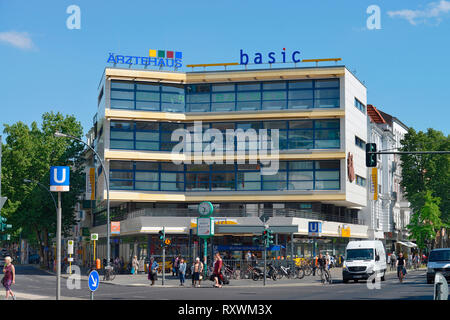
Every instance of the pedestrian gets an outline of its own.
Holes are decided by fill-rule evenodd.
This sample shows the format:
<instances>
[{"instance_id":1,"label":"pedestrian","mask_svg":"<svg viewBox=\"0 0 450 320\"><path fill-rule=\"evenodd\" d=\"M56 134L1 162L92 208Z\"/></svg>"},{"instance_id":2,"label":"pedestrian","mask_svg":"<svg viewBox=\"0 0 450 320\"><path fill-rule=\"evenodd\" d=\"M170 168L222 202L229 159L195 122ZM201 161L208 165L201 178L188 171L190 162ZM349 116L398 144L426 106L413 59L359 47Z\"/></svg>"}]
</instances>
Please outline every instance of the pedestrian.
<instances>
[{"instance_id":1,"label":"pedestrian","mask_svg":"<svg viewBox=\"0 0 450 320\"><path fill-rule=\"evenodd\" d=\"M10 294L12 298L12 299L16 301L16 297L14 294L11 289L11 285L16 283L15 282L15 268L13 264L12 265L12 260L10 256L6 256L8 257L5 257L5 264L3 269L3 273L4 275L1 281L6 291L6 300L8 300L9 296Z\"/></svg>"},{"instance_id":2,"label":"pedestrian","mask_svg":"<svg viewBox=\"0 0 450 320\"><path fill-rule=\"evenodd\" d=\"M397 258L395 252L392 252L391 259L391 271L394 270L396 263Z\"/></svg>"},{"instance_id":3,"label":"pedestrian","mask_svg":"<svg viewBox=\"0 0 450 320\"><path fill-rule=\"evenodd\" d=\"M184 286L185 279L186 269L187 268L186 263L185 263L183 258L181 258L180 261L178 269L179 272L180 286Z\"/></svg>"},{"instance_id":4,"label":"pedestrian","mask_svg":"<svg viewBox=\"0 0 450 320\"><path fill-rule=\"evenodd\" d=\"M214 268L213 277L214 275L214 280L215 282L214 287L220 288L223 286L219 283L219 279L222 280L221 269L222 269L222 265L223 263L219 252L217 252L215 256Z\"/></svg>"},{"instance_id":5,"label":"pedestrian","mask_svg":"<svg viewBox=\"0 0 450 320\"><path fill-rule=\"evenodd\" d=\"M133 257L132 264L131 274L136 275L138 273L139 263L139 262L136 255Z\"/></svg>"},{"instance_id":6,"label":"pedestrian","mask_svg":"<svg viewBox=\"0 0 450 320\"><path fill-rule=\"evenodd\" d=\"M194 264L193 272L194 286L196 287L200 287L201 282L202 278L203 267L203 263L201 262L199 257L197 257Z\"/></svg>"},{"instance_id":7,"label":"pedestrian","mask_svg":"<svg viewBox=\"0 0 450 320\"><path fill-rule=\"evenodd\" d=\"M173 265L175 270L175 275L178 276L178 268L179 260L179 256L176 256L175 260Z\"/></svg>"},{"instance_id":8,"label":"pedestrian","mask_svg":"<svg viewBox=\"0 0 450 320\"><path fill-rule=\"evenodd\" d=\"M176 256L172 257L171 263L172 267L171 269L172 273L172 276L175 276L176 275L176 271L175 264L176 257L174 257Z\"/></svg>"},{"instance_id":9,"label":"pedestrian","mask_svg":"<svg viewBox=\"0 0 450 320\"><path fill-rule=\"evenodd\" d=\"M150 284L153 286L155 281L157 280L157 273L159 266L158 264L152 256L150 259L149 265L149 269L148 278L152 283Z\"/></svg>"},{"instance_id":10,"label":"pedestrian","mask_svg":"<svg viewBox=\"0 0 450 320\"><path fill-rule=\"evenodd\" d=\"M328 252L327 251L325 256L326 262L328 266L328 270L330 268L331 258Z\"/></svg>"},{"instance_id":11,"label":"pedestrian","mask_svg":"<svg viewBox=\"0 0 450 320\"><path fill-rule=\"evenodd\" d=\"M253 252L251 255L251 264L254 268L257 264L257 258L255 254Z\"/></svg>"}]
</instances>

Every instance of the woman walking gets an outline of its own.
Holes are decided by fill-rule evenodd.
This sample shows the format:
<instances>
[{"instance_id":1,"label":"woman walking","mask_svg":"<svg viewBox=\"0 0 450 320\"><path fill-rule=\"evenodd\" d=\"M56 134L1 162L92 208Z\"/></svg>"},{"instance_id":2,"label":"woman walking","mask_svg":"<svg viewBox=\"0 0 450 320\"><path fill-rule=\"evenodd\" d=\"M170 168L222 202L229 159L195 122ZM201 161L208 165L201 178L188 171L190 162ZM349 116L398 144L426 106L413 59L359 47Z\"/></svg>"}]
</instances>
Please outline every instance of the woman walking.
<instances>
[{"instance_id":1,"label":"woman walking","mask_svg":"<svg viewBox=\"0 0 450 320\"><path fill-rule=\"evenodd\" d=\"M6 258L5 256L5 265L3 269L4 276L2 280L2 283L6 291L6 300L8 300L9 296L10 294L12 298L14 300L16 300L16 298L11 289L11 285L16 283L15 282L15 269L12 263L10 262L12 261L11 257L7 256Z\"/></svg>"},{"instance_id":2,"label":"woman walking","mask_svg":"<svg viewBox=\"0 0 450 320\"><path fill-rule=\"evenodd\" d=\"M222 266L222 260L219 252L217 252L215 258L216 258L214 264L214 278L215 282L214 287L220 288L223 286L218 282L223 279L222 278L221 272Z\"/></svg>"},{"instance_id":3,"label":"woman walking","mask_svg":"<svg viewBox=\"0 0 450 320\"><path fill-rule=\"evenodd\" d=\"M185 263L183 258L180 259L178 270L179 271L180 285L180 286L184 286L185 279L186 269L187 268L186 263Z\"/></svg>"},{"instance_id":4,"label":"woman walking","mask_svg":"<svg viewBox=\"0 0 450 320\"><path fill-rule=\"evenodd\" d=\"M153 286L155 281L157 280L157 273L159 265L158 264L153 257L151 257L149 265L149 268L148 279L152 281L151 285Z\"/></svg>"},{"instance_id":5,"label":"woman walking","mask_svg":"<svg viewBox=\"0 0 450 320\"><path fill-rule=\"evenodd\" d=\"M139 262L136 255L135 255L132 261L132 268L131 273L134 275L138 273L139 263Z\"/></svg>"}]
</instances>

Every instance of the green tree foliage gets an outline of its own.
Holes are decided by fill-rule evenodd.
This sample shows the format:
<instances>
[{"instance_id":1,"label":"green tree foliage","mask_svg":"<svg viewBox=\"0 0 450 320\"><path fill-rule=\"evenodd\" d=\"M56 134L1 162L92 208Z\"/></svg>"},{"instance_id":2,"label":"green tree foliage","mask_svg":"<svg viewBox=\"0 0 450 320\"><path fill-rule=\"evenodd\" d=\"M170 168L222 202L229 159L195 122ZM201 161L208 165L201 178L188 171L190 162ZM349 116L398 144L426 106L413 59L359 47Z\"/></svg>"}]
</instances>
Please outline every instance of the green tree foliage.
<instances>
[{"instance_id":1,"label":"green tree foliage","mask_svg":"<svg viewBox=\"0 0 450 320\"><path fill-rule=\"evenodd\" d=\"M402 166L402 180L401 184L405 191L405 195L415 213L411 219L410 230L414 230L414 234L419 238L414 237L418 242L421 234L429 236L430 227L423 224L424 219L419 217L423 210L430 207L432 202L439 207L433 212L437 213L442 221L441 227L447 227L450 223L450 201L449 197L450 183L450 156L447 154L430 154L414 155L408 154L401 156ZM450 137L443 134L443 133L429 128L426 133L421 131L417 132L411 128L402 141L402 151L446 151L450 150ZM421 227L424 229L422 233L418 231ZM430 200L430 196L435 200ZM434 240L434 236L430 238Z\"/></svg>"},{"instance_id":2,"label":"green tree foliage","mask_svg":"<svg viewBox=\"0 0 450 320\"><path fill-rule=\"evenodd\" d=\"M74 208L78 198L83 191L85 181L82 165L81 153L84 145L70 139L53 137L54 131L60 131L81 138L83 130L80 123L74 117L51 112L43 114L41 129L35 121L29 127L20 121L11 125L5 125L4 132L7 136L6 143L3 147L2 176L2 193L9 198L2 212L8 219L8 223L12 223L17 235L19 227L23 237L37 244L40 250L41 260L46 263L47 259L45 247L51 248L51 239L55 237L56 229L56 211L54 203L47 191L35 184L24 183L24 179L34 180L49 188L51 166L63 166L67 165L71 167L70 185L70 192L62 192L62 229L65 234L76 222ZM53 193L56 199L57 201L57 193Z\"/></svg>"},{"instance_id":3,"label":"green tree foliage","mask_svg":"<svg viewBox=\"0 0 450 320\"><path fill-rule=\"evenodd\" d=\"M411 238L415 239L417 244L420 249L423 249L435 239L437 233L443 225L443 224L440 218L441 214L439 207L440 202L440 198L432 196L432 191L427 191L423 196L424 204L420 210L413 213L409 225L407 226L411 233Z\"/></svg>"}]
</instances>

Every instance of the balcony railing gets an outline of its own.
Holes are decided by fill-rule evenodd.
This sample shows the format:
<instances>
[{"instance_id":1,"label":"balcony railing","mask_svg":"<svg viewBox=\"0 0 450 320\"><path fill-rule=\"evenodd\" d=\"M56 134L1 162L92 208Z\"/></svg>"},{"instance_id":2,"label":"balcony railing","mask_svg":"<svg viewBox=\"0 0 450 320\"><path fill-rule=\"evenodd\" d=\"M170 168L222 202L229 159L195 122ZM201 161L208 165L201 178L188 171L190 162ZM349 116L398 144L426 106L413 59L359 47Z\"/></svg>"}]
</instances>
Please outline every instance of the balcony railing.
<instances>
[{"instance_id":1,"label":"balcony railing","mask_svg":"<svg viewBox=\"0 0 450 320\"><path fill-rule=\"evenodd\" d=\"M281 208L283 209L216 209L213 214L214 217L259 217L263 214L274 217L291 217L327 221L339 222L363 225L364 221L360 219L347 216L325 213L314 212L296 209ZM147 216L150 217L198 217L199 215L196 209L176 208L146 208L126 213L116 214L112 220L119 221Z\"/></svg>"}]
</instances>

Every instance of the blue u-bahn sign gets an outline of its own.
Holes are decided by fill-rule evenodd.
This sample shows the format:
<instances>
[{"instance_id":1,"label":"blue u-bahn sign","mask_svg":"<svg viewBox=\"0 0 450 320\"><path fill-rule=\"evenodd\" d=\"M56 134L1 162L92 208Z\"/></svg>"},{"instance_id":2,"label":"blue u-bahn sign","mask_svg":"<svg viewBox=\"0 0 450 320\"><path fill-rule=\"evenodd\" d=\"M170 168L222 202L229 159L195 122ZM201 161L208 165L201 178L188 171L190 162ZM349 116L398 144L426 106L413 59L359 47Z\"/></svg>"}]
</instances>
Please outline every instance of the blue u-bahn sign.
<instances>
[{"instance_id":1,"label":"blue u-bahn sign","mask_svg":"<svg viewBox=\"0 0 450 320\"><path fill-rule=\"evenodd\" d=\"M322 223L320 222L309 222L308 225L308 235L311 236L320 237L320 236L322 232Z\"/></svg>"},{"instance_id":2,"label":"blue u-bahn sign","mask_svg":"<svg viewBox=\"0 0 450 320\"><path fill-rule=\"evenodd\" d=\"M66 192L70 190L70 167L68 166L52 166L50 169L50 191L59 192Z\"/></svg>"}]
</instances>

